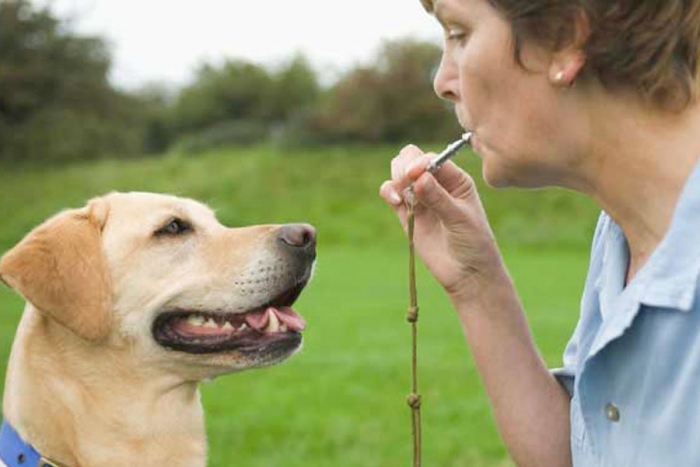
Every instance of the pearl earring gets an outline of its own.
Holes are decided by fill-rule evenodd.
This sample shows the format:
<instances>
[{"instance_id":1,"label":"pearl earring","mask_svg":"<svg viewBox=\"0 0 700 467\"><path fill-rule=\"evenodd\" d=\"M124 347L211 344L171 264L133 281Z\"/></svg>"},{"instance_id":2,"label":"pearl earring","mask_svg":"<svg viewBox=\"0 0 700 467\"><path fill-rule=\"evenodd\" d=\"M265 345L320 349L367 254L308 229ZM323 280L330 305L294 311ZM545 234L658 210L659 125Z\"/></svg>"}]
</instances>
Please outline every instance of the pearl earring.
<instances>
[{"instance_id":1,"label":"pearl earring","mask_svg":"<svg viewBox=\"0 0 700 467\"><path fill-rule=\"evenodd\" d=\"M555 77L555 81L560 84L564 81L564 73L563 71L559 71L556 75Z\"/></svg>"}]
</instances>

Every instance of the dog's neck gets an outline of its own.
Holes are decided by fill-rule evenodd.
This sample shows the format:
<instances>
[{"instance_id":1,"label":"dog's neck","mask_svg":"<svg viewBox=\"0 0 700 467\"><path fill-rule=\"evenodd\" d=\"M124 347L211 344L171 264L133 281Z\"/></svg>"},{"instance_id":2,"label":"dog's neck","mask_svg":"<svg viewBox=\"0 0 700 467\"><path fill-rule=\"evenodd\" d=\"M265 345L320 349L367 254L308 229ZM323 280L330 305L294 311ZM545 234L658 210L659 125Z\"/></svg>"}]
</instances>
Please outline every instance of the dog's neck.
<instances>
[{"instance_id":1,"label":"dog's neck","mask_svg":"<svg viewBox=\"0 0 700 467\"><path fill-rule=\"evenodd\" d=\"M206 465L206 443L202 409L197 384L164 374L140 373L142 366L128 350L106 353L88 344L68 348L60 334L70 332L46 319L28 305L23 316L13 347L8 367L3 406L4 417L43 455L71 467L106 465L116 467L137 465L198 467Z\"/></svg>"}]
</instances>

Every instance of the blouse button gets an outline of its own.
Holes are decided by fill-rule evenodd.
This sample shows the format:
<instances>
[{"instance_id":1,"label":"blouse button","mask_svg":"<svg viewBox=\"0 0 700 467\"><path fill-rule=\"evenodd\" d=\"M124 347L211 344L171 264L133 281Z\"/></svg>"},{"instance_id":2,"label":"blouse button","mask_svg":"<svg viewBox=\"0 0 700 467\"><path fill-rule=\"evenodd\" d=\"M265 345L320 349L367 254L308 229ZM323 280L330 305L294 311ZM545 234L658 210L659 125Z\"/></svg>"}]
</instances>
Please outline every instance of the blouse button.
<instances>
[{"instance_id":1,"label":"blouse button","mask_svg":"<svg viewBox=\"0 0 700 467\"><path fill-rule=\"evenodd\" d=\"M605 408L605 412L606 416L607 419L613 422L618 422L620 419L620 412L618 408L614 404L610 403L608 403Z\"/></svg>"}]
</instances>

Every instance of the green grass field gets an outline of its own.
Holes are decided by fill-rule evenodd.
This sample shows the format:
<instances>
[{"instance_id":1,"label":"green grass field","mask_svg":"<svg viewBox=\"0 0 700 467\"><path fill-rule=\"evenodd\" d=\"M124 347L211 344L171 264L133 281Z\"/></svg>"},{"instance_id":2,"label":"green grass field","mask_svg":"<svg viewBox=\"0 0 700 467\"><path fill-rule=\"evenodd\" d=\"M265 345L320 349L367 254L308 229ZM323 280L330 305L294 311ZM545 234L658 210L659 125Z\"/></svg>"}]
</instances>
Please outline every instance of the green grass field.
<instances>
[{"instance_id":1,"label":"green grass field","mask_svg":"<svg viewBox=\"0 0 700 467\"><path fill-rule=\"evenodd\" d=\"M190 158L178 155L129 162L103 161L60 168L0 167L1 199L0 250L6 250L42 219L64 207L82 205L87 198L113 190L139 190L175 193L208 202L228 225L306 220L319 229L319 258L315 278L295 306L309 322L303 351L281 366L223 377L203 387L212 466L409 466L411 453L410 414L404 400L409 388L409 328L405 321L407 294L405 241L392 214L376 194L395 147L355 147L284 153L270 148L232 149ZM484 202L525 305L538 344L549 365L558 365L563 348L574 326L587 263L587 252L597 209L583 198L557 190L533 192L481 190ZM454 313L436 283L420 267L418 280L422 312L419 327L421 392L423 396L424 464L431 466L508 466L509 462L492 421L489 407ZM4 371L15 328L21 313L22 301L10 291L0 287L0 374ZM461 162L478 176L478 162L464 155Z\"/></svg>"}]
</instances>

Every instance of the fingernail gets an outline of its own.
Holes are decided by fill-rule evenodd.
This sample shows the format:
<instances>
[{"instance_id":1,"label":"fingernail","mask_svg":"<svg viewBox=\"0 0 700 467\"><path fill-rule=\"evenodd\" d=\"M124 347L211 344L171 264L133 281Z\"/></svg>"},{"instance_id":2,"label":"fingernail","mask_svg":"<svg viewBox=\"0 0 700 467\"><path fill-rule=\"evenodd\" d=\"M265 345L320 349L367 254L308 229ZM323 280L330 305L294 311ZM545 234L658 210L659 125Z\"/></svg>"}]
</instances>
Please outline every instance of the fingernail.
<instances>
[{"instance_id":1,"label":"fingernail","mask_svg":"<svg viewBox=\"0 0 700 467\"><path fill-rule=\"evenodd\" d=\"M401 204L402 200L402 199L397 192L392 189L390 189L389 194L390 201L395 205Z\"/></svg>"}]
</instances>

